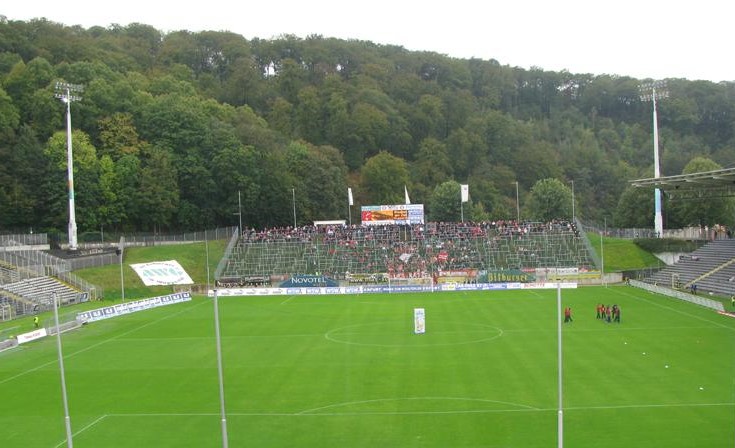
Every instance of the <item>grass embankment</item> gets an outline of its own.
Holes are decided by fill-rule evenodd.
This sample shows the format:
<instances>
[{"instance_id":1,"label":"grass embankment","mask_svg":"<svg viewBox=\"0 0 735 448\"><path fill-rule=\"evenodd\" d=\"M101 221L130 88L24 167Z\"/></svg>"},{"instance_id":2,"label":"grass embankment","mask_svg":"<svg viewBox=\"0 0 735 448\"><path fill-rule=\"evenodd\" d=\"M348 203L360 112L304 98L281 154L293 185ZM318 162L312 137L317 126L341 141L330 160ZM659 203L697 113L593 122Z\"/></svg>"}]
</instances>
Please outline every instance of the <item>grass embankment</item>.
<instances>
[{"instance_id":1,"label":"grass embankment","mask_svg":"<svg viewBox=\"0 0 735 448\"><path fill-rule=\"evenodd\" d=\"M190 276L195 284L205 284L213 282L217 265L223 255L226 241L220 240L206 243L202 242L187 244L146 247L134 247L126 249L124 253L122 278L124 282L125 300L132 300L171 293L173 288L169 286L146 287L130 265L140 263L159 261L176 260ZM114 301L122 299L120 265L109 265L75 271L74 274L104 289L104 301Z\"/></svg>"},{"instance_id":2,"label":"grass embankment","mask_svg":"<svg viewBox=\"0 0 735 448\"><path fill-rule=\"evenodd\" d=\"M650 252L643 249L632 240L608 237L602 237L597 233L587 233L587 235L599 258L602 252L604 263L604 268L605 272L618 272L660 267L664 263Z\"/></svg>"}]
</instances>

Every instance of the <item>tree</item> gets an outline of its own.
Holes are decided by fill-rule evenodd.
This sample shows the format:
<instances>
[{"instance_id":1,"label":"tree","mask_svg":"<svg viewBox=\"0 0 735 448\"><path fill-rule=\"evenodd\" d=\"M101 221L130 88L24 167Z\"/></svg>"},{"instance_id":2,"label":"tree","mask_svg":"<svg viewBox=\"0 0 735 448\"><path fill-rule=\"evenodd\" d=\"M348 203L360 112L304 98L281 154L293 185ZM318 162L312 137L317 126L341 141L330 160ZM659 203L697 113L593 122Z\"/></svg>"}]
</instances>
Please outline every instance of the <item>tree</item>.
<instances>
[{"instance_id":1,"label":"tree","mask_svg":"<svg viewBox=\"0 0 735 448\"><path fill-rule=\"evenodd\" d=\"M39 142L32 126L24 124L20 128L14 145L6 148L0 147L0 191L4 190L6 201L2 208L4 210L13 210L13 213L3 213L1 218L7 228L22 228L37 225L44 210L39 206L41 197L39 185L39 180L44 178L46 163L43 145Z\"/></svg>"},{"instance_id":2,"label":"tree","mask_svg":"<svg viewBox=\"0 0 735 448\"><path fill-rule=\"evenodd\" d=\"M347 187L346 183L347 169L338 150L331 147L316 147L301 143L293 142L287 149L286 161L294 184L296 198L297 214L301 223L308 223L316 220L333 219L344 217L346 213L345 203Z\"/></svg>"},{"instance_id":3,"label":"tree","mask_svg":"<svg viewBox=\"0 0 735 448\"><path fill-rule=\"evenodd\" d=\"M707 226L711 227L717 224L733 225L734 200L729 197L715 197L710 193L704 191L702 199L691 199L677 200L676 195L669 203L669 210L667 214L667 227L676 228L688 226ZM717 170L722 169L720 165L710 159L702 157L696 157L689 162L681 174L690 174Z\"/></svg>"},{"instance_id":4,"label":"tree","mask_svg":"<svg viewBox=\"0 0 735 448\"><path fill-rule=\"evenodd\" d=\"M13 103L13 101L9 95L0 87L0 139L7 141L11 139L19 125L20 121L20 117L19 112Z\"/></svg>"},{"instance_id":5,"label":"tree","mask_svg":"<svg viewBox=\"0 0 735 448\"><path fill-rule=\"evenodd\" d=\"M113 115L104 118L100 120L99 125L100 130L99 139L101 143L100 151L100 155L109 155L114 161L126 154L138 155L140 148L139 149L140 142L139 137L134 125L132 115L127 113L114 113Z\"/></svg>"},{"instance_id":6,"label":"tree","mask_svg":"<svg viewBox=\"0 0 735 448\"><path fill-rule=\"evenodd\" d=\"M109 229L118 225L123 220L124 214L124 210L119 196L120 190L120 180L115 169L115 165L112 159L108 154L100 158L99 165L99 190L100 194L99 201L99 206L96 211L97 217L97 221L100 225Z\"/></svg>"},{"instance_id":7,"label":"tree","mask_svg":"<svg viewBox=\"0 0 735 448\"><path fill-rule=\"evenodd\" d=\"M434 138L426 138L421 144L415 162L413 163L412 176L417 183L421 183L433 189L436 186L452 177L453 168L446 145Z\"/></svg>"},{"instance_id":8,"label":"tree","mask_svg":"<svg viewBox=\"0 0 735 448\"><path fill-rule=\"evenodd\" d=\"M367 160L361 171L362 183L362 191L367 203L391 205L389 204L400 204L404 203L404 187L408 186L409 174L407 164L404 160L392 155L385 151L381 152Z\"/></svg>"},{"instance_id":9,"label":"tree","mask_svg":"<svg viewBox=\"0 0 735 448\"><path fill-rule=\"evenodd\" d=\"M462 208L461 201L461 187L458 182L451 180L436 186L429 200L429 206L428 215L431 221L446 222L457 222L461 221Z\"/></svg>"},{"instance_id":10,"label":"tree","mask_svg":"<svg viewBox=\"0 0 735 448\"><path fill-rule=\"evenodd\" d=\"M75 211L77 224L80 231L96 230L98 226L97 210L99 205L99 165L96 153L96 148L91 144L89 136L81 131L72 131L72 141ZM67 201L58 199L66 196L68 190L67 159L67 136L65 132L61 131L54 134L48 142L44 150L44 154L49 164L48 181L43 196L47 209L52 211L46 218L46 222L57 229L65 228L68 216L66 209Z\"/></svg>"},{"instance_id":11,"label":"tree","mask_svg":"<svg viewBox=\"0 0 735 448\"><path fill-rule=\"evenodd\" d=\"M320 144L323 140L324 123L322 117L321 105L319 100L318 91L314 86L306 86L298 94L298 106L296 112L296 127L298 135L303 139L313 144Z\"/></svg>"},{"instance_id":12,"label":"tree","mask_svg":"<svg viewBox=\"0 0 735 448\"><path fill-rule=\"evenodd\" d=\"M170 228L173 224L172 219L178 207L180 198L177 180L177 174L173 165L171 153L159 147L153 146L146 149L145 163L141 171L139 196L141 227L150 230L154 230L164 227Z\"/></svg>"},{"instance_id":13,"label":"tree","mask_svg":"<svg viewBox=\"0 0 735 448\"><path fill-rule=\"evenodd\" d=\"M536 221L548 222L557 219L572 219L572 193L570 188L559 180L551 178L547 178L538 181L531 189L527 204L527 216Z\"/></svg>"},{"instance_id":14,"label":"tree","mask_svg":"<svg viewBox=\"0 0 735 448\"><path fill-rule=\"evenodd\" d=\"M117 226L121 229L130 229L143 228L140 224L144 220L140 199L141 192L140 188L141 178L141 161L139 157L131 154L125 154L115 161L115 178L118 182L117 199L120 205L120 221Z\"/></svg>"},{"instance_id":15,"label":"tree","mask_svg":"<svg viewBox=\"0 0 735 448\"><path fill-rule=\"evenodd\" d=\"M653 190L645 188L628 187L621 195L613 218L613 222L616 227L627 228L653 228L654 224L654 197Z\"/></svg>"}]
</instances>

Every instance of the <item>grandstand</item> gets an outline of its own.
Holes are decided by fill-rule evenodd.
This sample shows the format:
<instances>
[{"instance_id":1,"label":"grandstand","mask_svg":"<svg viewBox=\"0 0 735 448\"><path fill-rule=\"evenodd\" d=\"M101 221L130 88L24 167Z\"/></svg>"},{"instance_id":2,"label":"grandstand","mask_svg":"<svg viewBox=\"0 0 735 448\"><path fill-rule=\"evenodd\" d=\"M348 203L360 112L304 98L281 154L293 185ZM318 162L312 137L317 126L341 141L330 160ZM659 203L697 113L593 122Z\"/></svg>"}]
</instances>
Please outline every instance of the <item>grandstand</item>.
<instances>
[{"instance_id":1,"label":"grandstand","mask_svg":"<svg viewBox=\"0 0 735 448\"><path fill-rule=\"evenodd\" d=\"M63 260L41 251L48 248L48 244L44 244L47 235L37 234L30 239L23 236L6 236L0 240L0 310L0 316L4 319L45 311L53 308L53 298L55 294L63 305L77 303L94 297L96 291L94 287L69 273L70 268Z\"/></svg>"},{"instance_id":2,"label":"grandstand","mask_svg":"<svg viewBox=\"0 0 735 448\"><path fill-rule=\"evenodd\" d=\"M543 223L498 221L485 223L428 223L424 225L346 226L315 226L245 231L226 254L216 276L222 283L244 285L253 279L280 278L296 275L325 275L338 280L344 280L373 278L377 283L386 278L375 274L384 274L393 279L430 278L437 272L463 270L531 270L541 268L564 268L595 269L594 262L574 224L562 221Z\"/></svg>"},{"instance_id":3,"label":"grandstand","mask_svg":"<svg viewBox=\"0 0 735 448\"><path fill-rule=\"evenodd\" d=\"M647 283L677 289L690 289L693 284L697 284L697 291L701 293L711 293L721 296L730 296L735 295L735 239L719 239L711 242L691 253L681 256L674 264L663 269L643 281Z\"/></svg>"}]
</instances>

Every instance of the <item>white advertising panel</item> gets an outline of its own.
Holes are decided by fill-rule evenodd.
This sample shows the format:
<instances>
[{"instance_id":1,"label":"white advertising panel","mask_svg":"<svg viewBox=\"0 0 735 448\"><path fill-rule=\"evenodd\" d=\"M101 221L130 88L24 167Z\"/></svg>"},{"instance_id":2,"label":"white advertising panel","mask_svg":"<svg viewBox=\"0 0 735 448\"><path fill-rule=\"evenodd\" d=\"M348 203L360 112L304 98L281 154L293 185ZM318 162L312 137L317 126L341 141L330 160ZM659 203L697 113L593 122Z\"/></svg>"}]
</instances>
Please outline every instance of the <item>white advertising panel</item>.
<instances>
[{"instance_id":1,"label":"white advertising panel","mask_svg":"<svg viewBox=\"0 0 735 448\"><path fill-rule=\"evenodd\" d=\"M425 308L414 308L414 334L424 334L426 330L425 323Z\"/></svg>"},{"instance_id":2,"label":"white advertising panel","mask_svg":"<svg viewBox=\"0 0 735 448\"><path fill-rule=\"evenodd\" d=\"M47 332L45 328L41 328L34 331L22 334L17 336L18 345L25 343L42 338L47 336Z\"/></svg>"}]
</instances>

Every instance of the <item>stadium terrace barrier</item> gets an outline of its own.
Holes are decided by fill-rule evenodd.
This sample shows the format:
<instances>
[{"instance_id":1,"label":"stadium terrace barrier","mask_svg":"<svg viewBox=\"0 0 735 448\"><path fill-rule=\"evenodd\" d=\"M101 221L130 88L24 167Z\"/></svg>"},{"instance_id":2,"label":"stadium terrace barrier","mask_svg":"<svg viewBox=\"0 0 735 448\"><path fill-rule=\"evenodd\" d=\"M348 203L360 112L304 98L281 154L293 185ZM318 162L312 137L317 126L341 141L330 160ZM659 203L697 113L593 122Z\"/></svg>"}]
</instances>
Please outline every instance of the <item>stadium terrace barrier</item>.
<instances>
[{"instance_id":1,"label":"stadium terrace barrier","mask_svg":"<svg viewBox=\"0 0 735 448\"><path fill-rule=\"evenodd\" d=\"M257 296L280 295L331 295L377 293L433 292L446 291L487 291L533 289L556 289L559 285L563 289L577 289L577 283L569 282L558 283L554 282L540 282L538 283L496 283L468 284L448 283L437 285L396 285L392 286L386 285L333 287L273 288L235 288L217 289L218 296ZM209 298L214 296L214 288L208 291Z\"/></svg>"},{"instance_id":2,"label":"stadium terrace barrier","mask_svg":"<svg viewBox=\"0 0 735 448\"><path fill-rule=\"evenodd\" d=\"M664 295L674 298L692 303L719 311L724 311L724 305L720 302L700 296L662 287L631 279L630 281L630 285L647 291Z\"/></svg>"},{"instance_id":3,"label":"stadium terrace barrier","mask_svg":"<svg viewBox=\"0 0 735 448\"><path fill-rule=\"evenodd\" d=\"M16 338L11 338L3 341L0 341L0 352L1 352L5 350L13 348L18 346L18 342Z\"/></svg>"},{"instance_id":4,"label":"stadium terrace barrier","mask_svg":"<svg viewBox=\"0 0 735 448\"><path fill-rule=\"evenodd\" d=\"M84 322L92 322L120 316L152 308L154 308L192 300L189 292L177 293L118 304L102 308L82 312L77 314L77 320Z\"/></svg>"}]
</instances>

